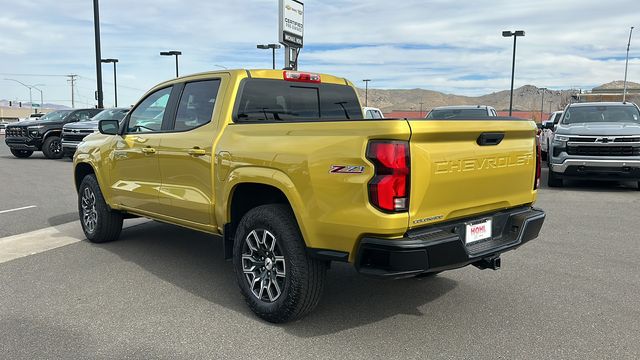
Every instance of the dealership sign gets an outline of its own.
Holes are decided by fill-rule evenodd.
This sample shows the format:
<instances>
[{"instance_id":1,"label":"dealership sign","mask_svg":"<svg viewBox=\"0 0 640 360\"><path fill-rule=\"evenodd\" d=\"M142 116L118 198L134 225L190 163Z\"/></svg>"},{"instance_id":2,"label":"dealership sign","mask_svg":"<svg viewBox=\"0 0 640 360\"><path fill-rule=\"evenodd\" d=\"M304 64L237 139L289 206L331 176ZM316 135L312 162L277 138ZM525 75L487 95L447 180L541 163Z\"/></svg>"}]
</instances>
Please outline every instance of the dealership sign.
<instances>
[{"instance_id":1,"label":"dealership sign","mask_svg":"<svg viewBox=\"0 0 640 360\"><path fill-rule=\"evenodd\" d=\"M303 48L304 17L304 5L301 1L293 0L279 0L279 41L286 46L298 48Z\"/></svg>"}]
</instances>

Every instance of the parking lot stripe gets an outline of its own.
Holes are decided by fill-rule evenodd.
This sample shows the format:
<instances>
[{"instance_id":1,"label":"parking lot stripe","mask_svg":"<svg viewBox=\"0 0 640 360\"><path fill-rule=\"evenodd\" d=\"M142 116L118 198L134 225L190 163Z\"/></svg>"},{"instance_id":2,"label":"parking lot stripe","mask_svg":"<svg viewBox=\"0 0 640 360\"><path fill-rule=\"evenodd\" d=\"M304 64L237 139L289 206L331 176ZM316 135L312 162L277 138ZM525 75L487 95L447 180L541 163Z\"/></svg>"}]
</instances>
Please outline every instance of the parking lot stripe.
<instances>
[{"instance_id":1,"label":"parking lot stripe","mask_svg":"<svg viewBox=\"0 0 640 360\"><path fill-rule=\"evenodd\" d=\"M29 205L31 206L28 206L17 208L5 210L0 211L0 215L1 214L12 212L29 209L38 207L34 205Z\"/></svg>"},{"instance_id":2,"label":"parking lot stripe","mask_svg":"<svg viewBox=\"0 0 640 360\"><path fill-rule=\"evenodd\" d=\"M3 238L0 238L0 264L14 259L39 253L82 241L85 237L79 221L76 221L68 223ZM145 219L132 219L125 221L124 229L150 221Z\"/></svg>"}]
</instances>

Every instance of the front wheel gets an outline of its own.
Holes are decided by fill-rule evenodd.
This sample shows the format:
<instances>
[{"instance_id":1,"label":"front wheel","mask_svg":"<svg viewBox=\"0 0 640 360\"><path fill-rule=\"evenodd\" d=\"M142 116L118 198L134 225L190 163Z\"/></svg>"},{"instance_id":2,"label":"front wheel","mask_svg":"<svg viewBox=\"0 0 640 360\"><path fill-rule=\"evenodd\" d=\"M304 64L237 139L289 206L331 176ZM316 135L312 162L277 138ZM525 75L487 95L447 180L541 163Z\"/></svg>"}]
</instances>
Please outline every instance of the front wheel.
<instances>
[{"instance_id":1,"label":"front wheel","mask_svg":"<svg viewBox=\"0 0 640 360\"><path fill-rule=\"evenodd\" d=\"M81 224L85 235L88 240L94 243L102 243L117 240L121 232L123 224L123 217L120 212L111 210L106 203L102 194L95 175L87 175L82 181L79 189L78 198L78 205Z\"/></svg>"},{"instance_id":2,"label":"front wheel","mask_svg":"<svg viewBox=\"0 0 640 360\"><path fill-rule=\"evenodd\" d=\"M235 233L233 257L236 278L242 294L252 311L261 318L272 323L282 323L301 318L317 306L324 286L326 269L326 263L308 256L306 252L306 247L292 211L288 206L280 204L258 206L251 210L242 218Z\"/></svg>"},{"instance_id":3,"label":"front wheel","mask_svg":"<svg viewBox=\"0 0 640 360\"><path fill-rule=\"evenodd\" d=\"M60 137L56 136L50 136L44 140L44 144L43 142L42 150L45 156L49 159L59 159L63 157L62 145Z\"/></svg>"},{"instance_id":4,"label":"front wheel","mask_svg":"<svg viewBox=\"0 0 640 360\"><path fill-rule=\"evenodd\" d=\"M20 158L26 158L30 157L33 153L33 151L29 150L11 149L10 150L11 152L15 157Z\"/></svg>"}]
</instances>

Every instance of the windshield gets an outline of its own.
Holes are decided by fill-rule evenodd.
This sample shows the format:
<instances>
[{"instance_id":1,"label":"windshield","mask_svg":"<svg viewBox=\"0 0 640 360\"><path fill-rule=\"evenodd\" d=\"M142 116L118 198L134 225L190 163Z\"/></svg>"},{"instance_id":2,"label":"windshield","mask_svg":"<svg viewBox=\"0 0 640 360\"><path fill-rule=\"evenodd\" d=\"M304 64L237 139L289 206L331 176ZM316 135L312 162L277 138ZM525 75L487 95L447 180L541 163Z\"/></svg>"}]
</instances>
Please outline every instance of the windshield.
<instances>
[{"instance_id":1,"label":"windshield","mask_svg":"<svg viewBox=\"0 0 640 360\"><path fill-rule=\"evenodd\" d=\"M474 109L435 109L431 111L428 115L426 119L444 119L461 118L467 116L475 117L482 116L488 116L486 109L480 109L476 108Z\"/></svg>"},{"instance_id":2,"label":"windshield","mask_svg":"<svg viewBox=\"0 0 640 360\"><path fill-rule=\"evenodd\" d=\"M129 110L130 109L106 109L108 110L104 110L92 118L83 121L90 121L111 120L118 120L118 121L122 120Z\"/></svg>"},{"instance_id":3,"label":"windshield","mask_svg":"<svg viewBox=\"0 0 640 360\"><path fill-rule=\"evenodd\" d=\"M640 113L636 107L632 106L597 106L584 106L569 108L566 112L562 121L563 124L589 123L606 122L631 123L640 123Z\"/></svg>"},{"instance_id":4,"label":"windshield","mask_svg":"<svg viewBox=\"0 0 640 360\"><path fill-rule=\"evenodd\" d=\"M42 122L54 122L63 120L71 111L72 110L58 110L60 111L55 111L47 114L39 118L37 121Z\"/></svg>"}]
</instances>

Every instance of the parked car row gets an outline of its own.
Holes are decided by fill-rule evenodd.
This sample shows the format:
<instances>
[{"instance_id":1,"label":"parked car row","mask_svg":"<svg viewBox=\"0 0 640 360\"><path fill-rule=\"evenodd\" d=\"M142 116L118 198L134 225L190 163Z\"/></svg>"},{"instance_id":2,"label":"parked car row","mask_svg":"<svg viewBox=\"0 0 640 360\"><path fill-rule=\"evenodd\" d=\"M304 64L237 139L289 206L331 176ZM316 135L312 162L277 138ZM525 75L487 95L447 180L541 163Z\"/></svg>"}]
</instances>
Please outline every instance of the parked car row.
<instances>
[{"instance_id":1,"label":"parked car row","mask_svg":"<svg viewBox=\"0 0 640 360\"><path fill-rule=\"evenodd\" d=\"M121 120L128 109L99 109L92 108L88 109L60 110L51 112L39 118L31 120L25 120L5 125L5 142L14 156L20 158L28 158L36 151L42 151L45 156L50 159L59 159L65 155L72 156L78 143L87 135L97 130L97 122L102 119L112 119ZM66 133L67 138L65 150L63 139ZM90 121L96 118L95 122Z\"/></svg>"}]
</instances>

